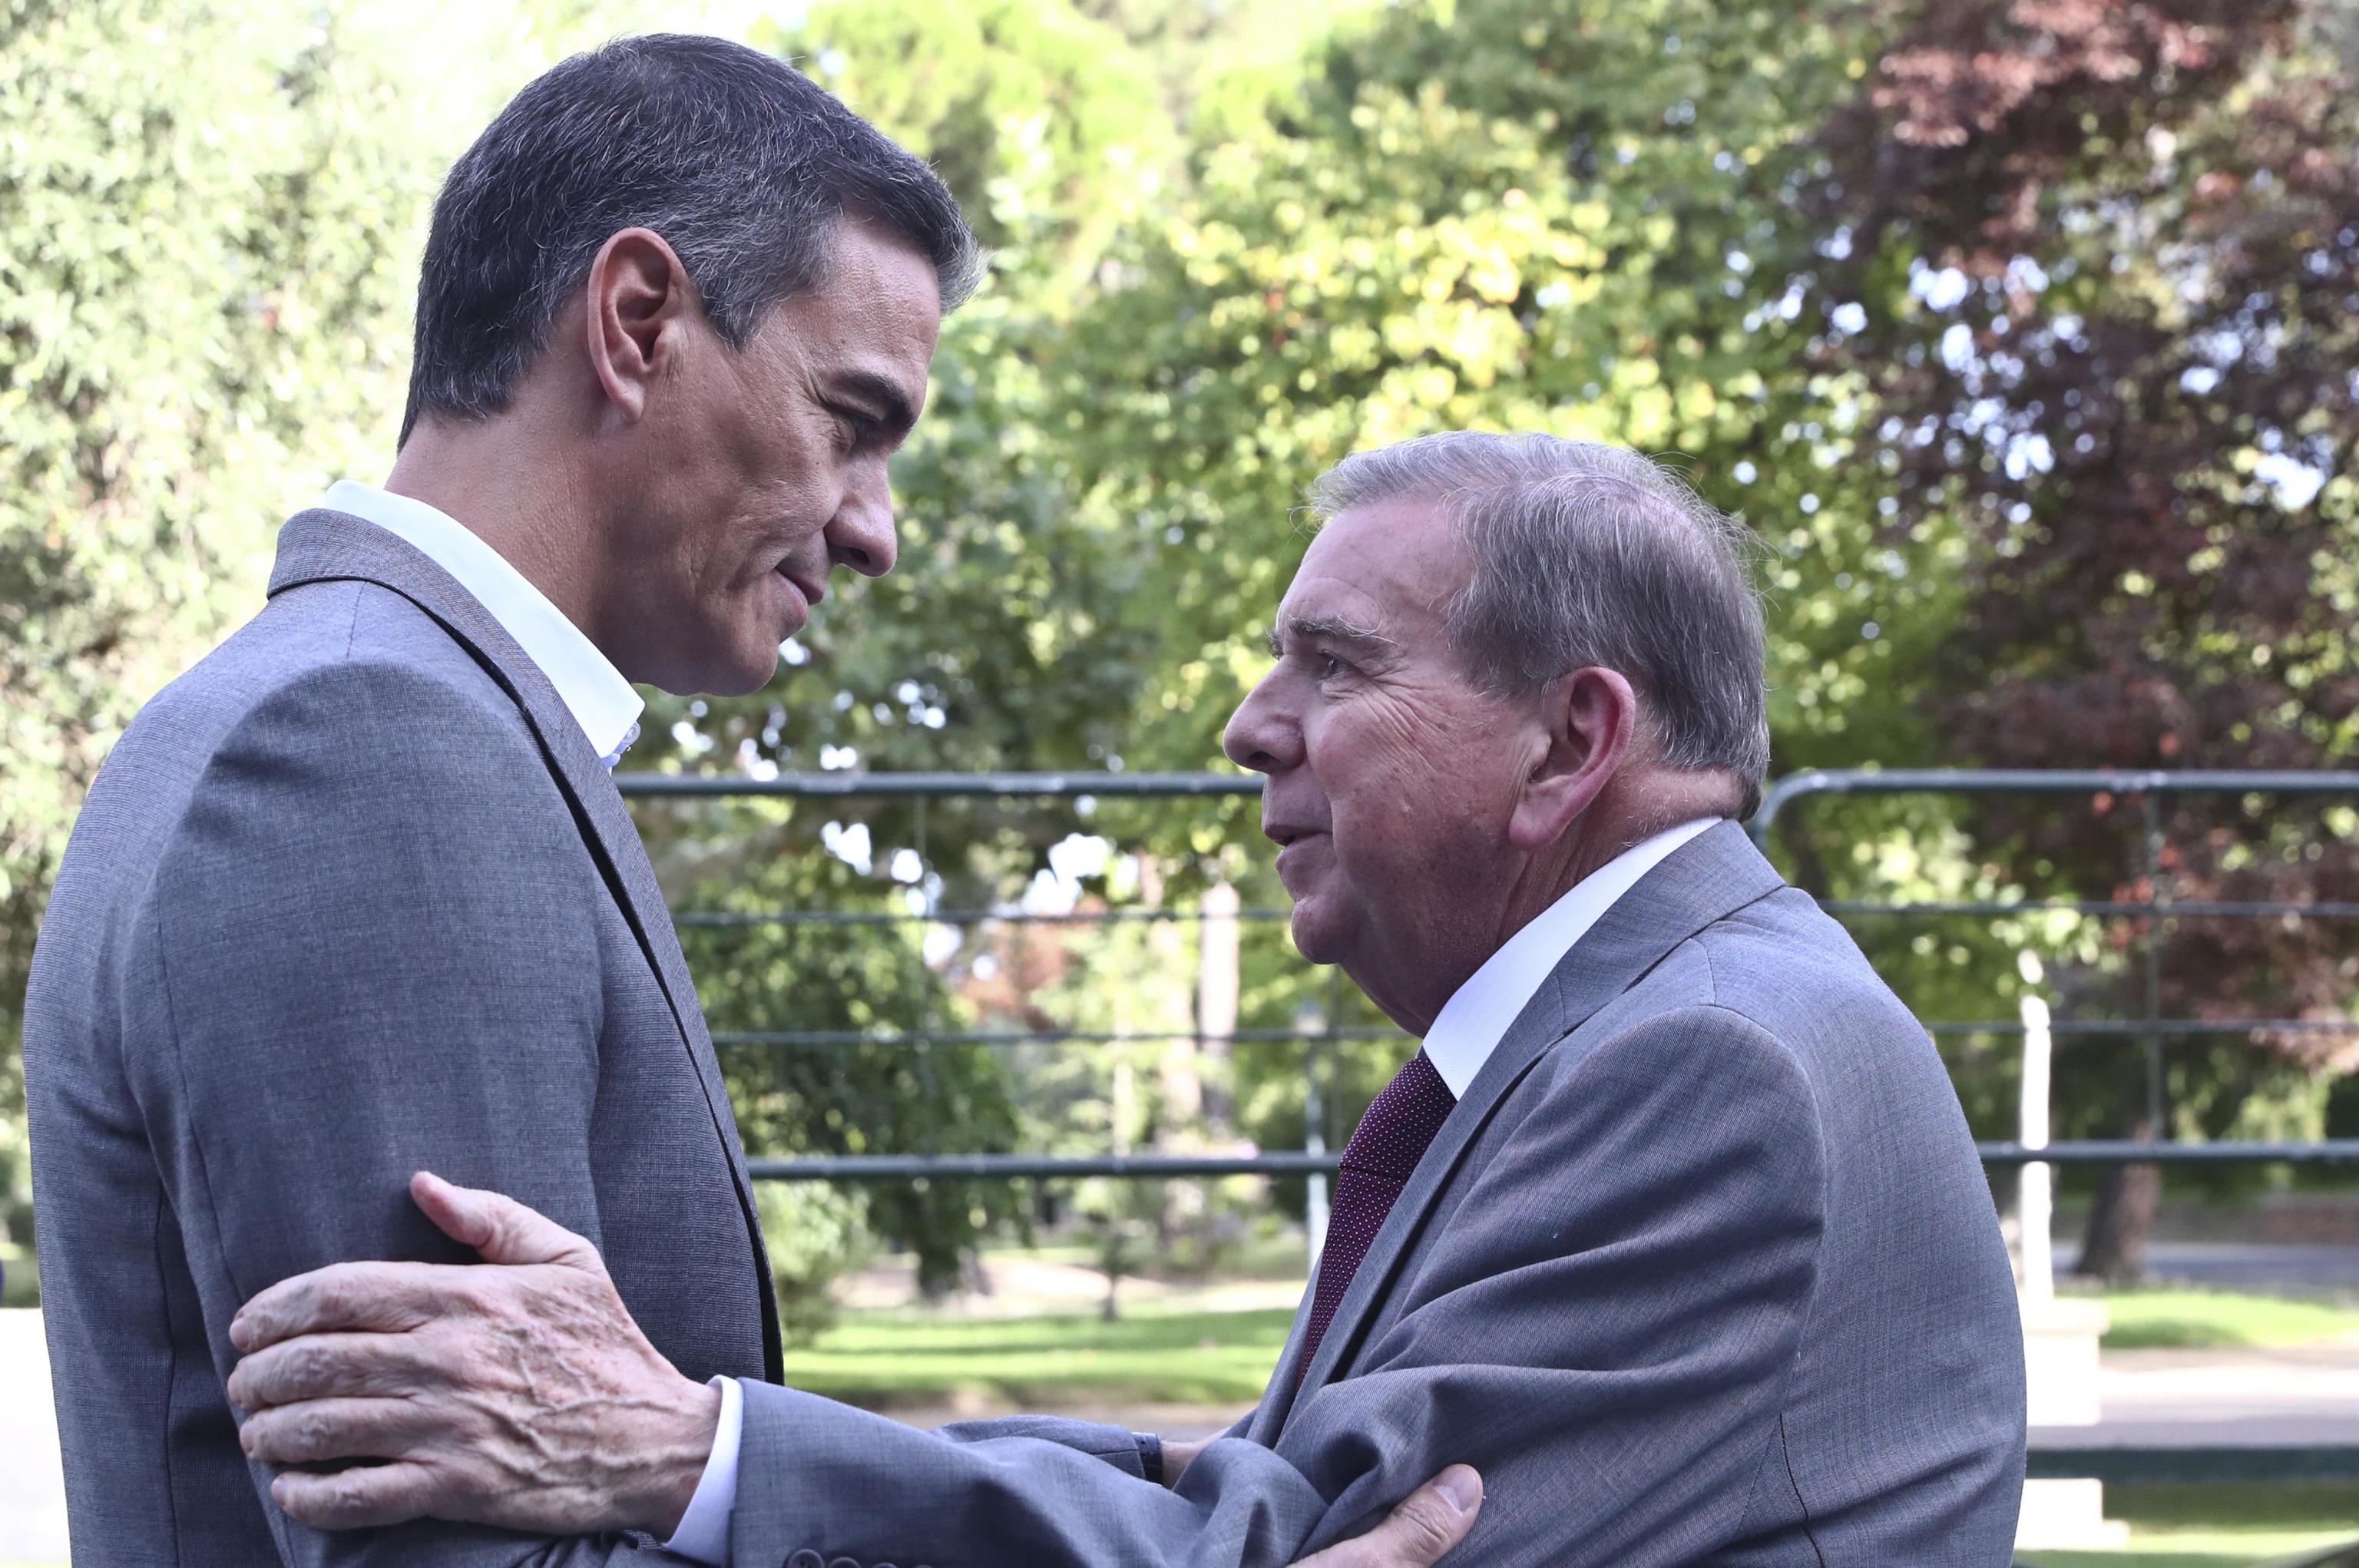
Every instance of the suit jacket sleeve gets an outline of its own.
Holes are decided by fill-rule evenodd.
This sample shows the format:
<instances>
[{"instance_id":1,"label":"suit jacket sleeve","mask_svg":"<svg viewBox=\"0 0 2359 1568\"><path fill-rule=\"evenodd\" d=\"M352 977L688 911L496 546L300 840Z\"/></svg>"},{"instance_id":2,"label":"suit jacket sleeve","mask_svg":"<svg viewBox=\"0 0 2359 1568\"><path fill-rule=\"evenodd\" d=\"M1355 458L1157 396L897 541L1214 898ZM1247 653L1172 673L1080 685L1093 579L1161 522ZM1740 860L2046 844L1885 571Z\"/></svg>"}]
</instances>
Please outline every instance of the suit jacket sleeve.
<instances>
[{"instance_id":1,"label":"suit jacket sleeve","mask_svg":"<svg viewBox=\"0 0 2359 1568\"><path fill-rule=\"evenodd\" d=\"M1740 1536L1757 1487L1780 1484L1777 1415L1814 1289L1822 1207L1818 1116L1799 1067L1775 1039L1735 1013L1706 1006L1644 1019L1558 1071L1546 1062L1501 1111L1520 1118L1415 1270L1406 1308L1360 1353L1352 1377L1313 1391L1295 1410L1274 1450L1238 1438L1214 1443L1190 1465L1177 1494L1160 1492L1072 1449L1016 1435L957 1444L794 1391L748 1385L733 1562L769 1568L798 1550L898 1563L1277 1565L1373 1525L1385 1510L1451 1462L1473 1463L1485 1476L1486 1500L1463 1556L1490 1566L1678 1563ZM1698 1092L1697 1062L1708 1059L1710 1094Z\"/></svg>"},{"instance_id":2,"label":"suit jacket sleeve","mask_svg":"<svg viewBox=\"0 0 2359 1568\"><path fill-rule=\"evenodd\" d=\"M601 1226L586 1157L603 996L592 918L601 891L571 816L521 721L475 694L413 669L357 660L304 675L257 702L211 758L155 877L128 960L130 1069L195 1281L215 1368L225 1378L236 1357L225 1332L237 1306L268 1283L336 1260L378 1258L472 1262L423 1219L406 1192L416 1169L509 1192L597 1243ZM381 1531L321 1534L285 1517L270 1503L266 1466L252 1477L287 1564L596 1563L639 1553L622 1539L552 1541L432 1520Z\"/></svg>"}]
</instances>

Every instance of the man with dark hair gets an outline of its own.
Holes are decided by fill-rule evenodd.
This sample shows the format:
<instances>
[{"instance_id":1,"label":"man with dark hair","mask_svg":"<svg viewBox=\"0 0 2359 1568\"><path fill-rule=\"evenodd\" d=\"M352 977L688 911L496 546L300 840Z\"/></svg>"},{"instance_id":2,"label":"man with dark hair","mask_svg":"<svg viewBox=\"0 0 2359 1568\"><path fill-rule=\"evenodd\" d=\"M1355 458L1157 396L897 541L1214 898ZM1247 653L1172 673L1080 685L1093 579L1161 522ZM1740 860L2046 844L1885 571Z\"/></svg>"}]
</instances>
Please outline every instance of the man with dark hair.
<instances>
[{"instance_id":1,"label":"man with dark hair","mask_svg":"<svg viewBox=\"0 0 2359 1568\"><path fill-rule=\"evenodd\" d=\"M599 1563L726 1553L726 1524L687 1509L747 1380L778 1376L777 1312L746 1169L707 1030L652 872L608 772L636 734L636 681L683 692L756 690L840 565L873 577L896 560L886 463L921 408L940 317L977 278L977 246L934 174L779 60L717 39L647 36L567 60L520 93L457 165L437 205L420 284L416 363L397 460L383 488L345 482L283 528L266 608L142 711L94 782L49 902L27 1001L25 1051L46 1312L77 1557L103 1564ZM259 1288L339 1258L462 1258L404 1195L421 1165L519 1193L590 1240L657 1356L704 1391L635 1435L633 1512L661 1530L553 1539L456 1521L331 1537L278 1507L270 1466L247 1459L227 1395L234 1313Z\"/></svg>"}]
</instances>

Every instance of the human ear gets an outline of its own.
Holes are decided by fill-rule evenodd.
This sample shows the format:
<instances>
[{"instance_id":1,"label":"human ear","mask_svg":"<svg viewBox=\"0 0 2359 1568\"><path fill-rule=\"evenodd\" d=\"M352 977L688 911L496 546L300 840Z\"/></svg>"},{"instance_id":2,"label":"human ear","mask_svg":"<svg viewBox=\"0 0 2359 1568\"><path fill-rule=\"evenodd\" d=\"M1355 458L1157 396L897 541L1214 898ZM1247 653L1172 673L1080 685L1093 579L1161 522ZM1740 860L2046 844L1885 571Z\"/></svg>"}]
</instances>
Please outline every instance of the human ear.
<instances>
[{"instance_id":1,"label":"human ear","mask_svg":"<svg viewBox=\"0 0 2359 1568\"><path fill-rule=\"evenodd\" d=\"M1541 720L1547 746L1527 773L1508 827L1510 842L1525 853L1535 853L1556 843L1623 768L1635 739L1637 722L1636 698L1629 681L1616 670L1589 666L1551 681L1541 691Z\"/></svg>"},{"instance_id":2,"label":"human ear","mask_svg":"<svg viewBox=\"0 0 2359 1568\"><path fill-rule=\"evenodd\" d=\"M684 267L668 242L650 230L634 227L612 234L594 257L585 287L587 347L590 362L608 405L627 423L644 417L653 384L682 347L685 326L700 310Z\"/></svg>"}]
</instances>

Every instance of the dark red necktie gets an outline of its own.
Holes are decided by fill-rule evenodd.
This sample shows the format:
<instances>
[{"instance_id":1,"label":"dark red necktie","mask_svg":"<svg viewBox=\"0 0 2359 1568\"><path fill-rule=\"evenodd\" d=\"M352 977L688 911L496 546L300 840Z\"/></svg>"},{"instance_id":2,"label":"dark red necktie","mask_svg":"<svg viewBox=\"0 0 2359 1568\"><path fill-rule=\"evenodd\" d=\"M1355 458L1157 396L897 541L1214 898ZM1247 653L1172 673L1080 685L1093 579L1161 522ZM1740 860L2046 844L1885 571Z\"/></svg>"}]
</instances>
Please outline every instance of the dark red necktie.
<instances>
[{"instance_id":1,"label":"dark red necktie","mask_svg":"<svg viewBox=\"0 0 2359 1568\"><path fill-rule=\"evenodd\" d=\"M1340 1162L1302 1356L1298 1367L1298 1388L1315 1356L1343 1294L1396 1201L1457 1100L1421 1049L1375 1099L1353 1135Z\"/></svg>"}]
</instances>

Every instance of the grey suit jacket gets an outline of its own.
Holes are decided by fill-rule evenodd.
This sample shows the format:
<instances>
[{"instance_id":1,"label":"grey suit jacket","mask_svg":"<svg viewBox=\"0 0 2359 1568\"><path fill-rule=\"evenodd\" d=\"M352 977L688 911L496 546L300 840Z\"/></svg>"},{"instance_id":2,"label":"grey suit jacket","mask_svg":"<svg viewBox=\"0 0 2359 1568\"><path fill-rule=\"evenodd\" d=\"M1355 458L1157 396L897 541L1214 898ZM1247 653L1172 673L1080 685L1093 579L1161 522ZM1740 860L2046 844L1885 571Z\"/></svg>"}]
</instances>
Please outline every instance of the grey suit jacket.
<instances>
[{"instance_id":1,"label":"grey suit jacket","mask_svg":"<svg viewBox=\"0 0 2359 1568\"><path fill-rule=\"evenodd\" d=\"M1988 1190L1951 1084L1926 1035L1836 925L1781 881L1734 824L1720 825L1679 850L1620 900L1560 965L1470 1085L1372 1245L1297 1393L1304 1314L1256 1412L1194 1461L1176 1495L1139 1480L1118 1430L980 1425L929 1435L787 1389L748 1386L732 1554L745 1568L861 1564L1275 1564L1356 1531L1446 1464L1467 1461L1485 1475L1486 1503L1456 1559L1491 1568L1715 1564L1750 1568L1999 1568L2009 1562L2025 1461L2024 1371L2013 1285Z\"/></svg>"},{"instance_id":2,"label":"grey suit jacket","mask_svg":"<svg viewBox=\"0 0 2359 1568\"><path fill-rule=\"evenodd\" d=\"M776 1375L775 1307L741 1150L698 1004L645 855L615 789L556 692L484 610L421 553L360 518L310 511L285 526L266 608L144 710L98 777L68 849L39 940L27 1001L25 1053L46 1312L77 1561L96 1564L586 1563L663 1554L621 1538L543 1541L484 1529L429 1523L328 1538L285 1519L239 1448L223 1383L234 1357L224 1331L238 1304L271 1281L342 1258L459 1258L406 1197L412 1170L509 1192L593 1240L650 1340L690 1377Z\"/></svg>"}]
</instances>

